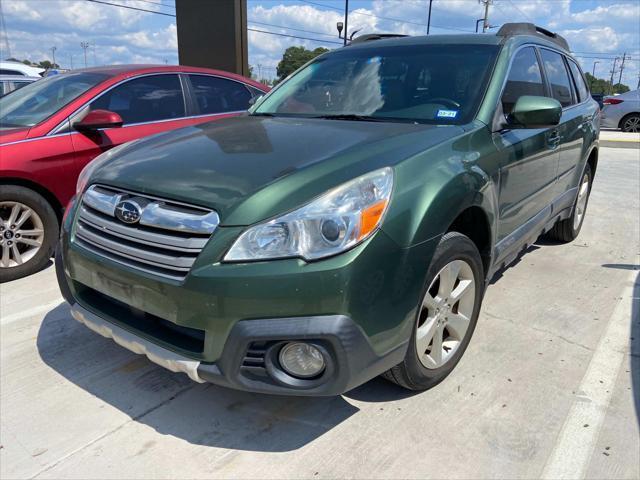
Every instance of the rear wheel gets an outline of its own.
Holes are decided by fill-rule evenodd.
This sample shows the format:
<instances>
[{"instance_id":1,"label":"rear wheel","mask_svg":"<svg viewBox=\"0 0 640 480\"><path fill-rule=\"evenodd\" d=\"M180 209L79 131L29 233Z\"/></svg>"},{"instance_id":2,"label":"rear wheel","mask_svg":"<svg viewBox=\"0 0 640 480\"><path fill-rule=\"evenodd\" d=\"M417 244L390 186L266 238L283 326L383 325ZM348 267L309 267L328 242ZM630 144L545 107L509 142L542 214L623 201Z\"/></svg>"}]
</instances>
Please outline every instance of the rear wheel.
<instances>
[{"instance_id":1,"label":"rear wheel","mask_svg":"<svg viewBox=\"0 0 640 480\"><path fill-rule=\"evenodd\" d=\"M622 119L620 123L620 127L623 132L631 132L636 133L640 132L640 114L634 113L626 116Z\"/></svg>"},{"instance_id":2,"label":"rear wheel","mask_svg":"<svg viewBox=\"0 0 640 480\"><path fill-rule=\"evenodd\" d=\"M591 167L587 165L578 188L578 192L572 215L567 219L559 221L547 232L546 237L561 242L571 242L578 236L582 226L586 212L591 188L592 178Z\"/></svg>"},{"instance_id":3,"label":"rear wheel","mask_svg":"<svg viewBox=\"0 0 640 480\"><path fill-rule=\"evenodd\" d=\"M24 187L11 185L3 186L0 195L0 283L24 277L33 273L43 268L51 257L59 232L58 220L52 207L40 194Z\"/></svg>"},{"instance_id":4,"label":"rear wheel","mask_svg":"<svg viewBox=\"0 0 640 480\"><path fill-rule=\"evenodd\" d=\"M456 232L451 232L443 236L437 248L427 274L427 280L407 353L403 362L385 373L384 377L405 388L413 390L425 390L438 384L454 369L468 345L476 325L484 292L484 283L482 261L476 246L468 237Z\"/></svg>"}]
</instances>

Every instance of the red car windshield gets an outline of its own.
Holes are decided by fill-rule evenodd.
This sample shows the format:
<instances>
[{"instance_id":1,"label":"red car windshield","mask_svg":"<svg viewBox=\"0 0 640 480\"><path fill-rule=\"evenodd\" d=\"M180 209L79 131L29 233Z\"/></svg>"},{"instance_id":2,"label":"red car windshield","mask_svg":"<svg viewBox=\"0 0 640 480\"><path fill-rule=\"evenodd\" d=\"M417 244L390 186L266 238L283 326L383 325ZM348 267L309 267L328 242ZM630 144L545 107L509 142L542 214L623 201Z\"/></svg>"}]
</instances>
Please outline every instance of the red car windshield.
<instances>
[{"instance_id":1,"label":"red car windshield","mask_svg":"<svg viewBox=\"0 0 640 480\"><path fill-rule=\"evenodd\" d=\"M82 72L66 74L49 77L34 82L7 96L0 98L0 128L30 127L38 124L46 119L88 90L108 78L106 74Z\"/></svg>"}]
</instances>

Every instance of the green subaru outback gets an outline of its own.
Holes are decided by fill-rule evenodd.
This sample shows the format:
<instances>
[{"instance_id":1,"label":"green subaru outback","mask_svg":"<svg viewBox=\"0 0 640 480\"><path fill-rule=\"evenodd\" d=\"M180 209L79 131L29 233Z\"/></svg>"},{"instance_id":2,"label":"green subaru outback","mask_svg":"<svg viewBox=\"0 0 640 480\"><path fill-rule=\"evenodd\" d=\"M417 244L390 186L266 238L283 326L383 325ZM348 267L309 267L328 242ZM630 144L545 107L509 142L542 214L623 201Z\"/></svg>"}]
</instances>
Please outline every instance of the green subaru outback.
<instances>
[{"instance_id":1,"label":"green subaru outback","mask_svg":"<svg viewBox=\"0 0 640 480\"><path fill-rule=\"evenodd\" d=\"M67 208L57 262L58 279L74 318L93 330L171 370L188 374L191 379L249 391L296 395L333 395L345 392L380 374L408 389L425 390L443 380L459 362L473 334L487 282L542 234L564 243L573 240L580 232L598 159L599 105L591 98L582 73L562 37L530 24L507 24L495 35L455 35L399 38L380 35L361 36L350 45L314 59L257 102L247 115L165 133L112 149L90 164L79 177L76 199ZM213 102L219 91L195 91L198 102Z\"/></svg>"}]
</instances>

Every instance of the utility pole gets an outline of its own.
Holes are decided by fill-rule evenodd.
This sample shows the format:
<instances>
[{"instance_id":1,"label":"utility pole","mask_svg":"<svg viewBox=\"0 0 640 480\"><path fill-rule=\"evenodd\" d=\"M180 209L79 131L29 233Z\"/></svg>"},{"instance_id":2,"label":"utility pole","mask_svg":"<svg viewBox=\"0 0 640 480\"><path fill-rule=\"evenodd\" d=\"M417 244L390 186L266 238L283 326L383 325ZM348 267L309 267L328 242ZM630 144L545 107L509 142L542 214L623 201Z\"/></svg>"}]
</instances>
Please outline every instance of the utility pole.
<instances>
[{"instance_id":1,"label":"utility pole","mask_svg":"<svg viewBox=\"0 0 640 480\"><path fill-rule=\"evenodd\" d=\"M96 66L97 66L96 57L96 48L95 41L92 41L91 43L93 59L93 65Z\"/></svg>"},{"instance_id":2,"label":"utility pole","mask_svg":"<svg viewBox=\"0 0 640 480\"><path fill-rule=\"evenodd\" d=\"M261 64L257 64L258 70L258 81L263 78L262 75L262 66Z\"/></svg>"},{"instance_id":3,"label":"utility pole","mask_svg":"<svg viewBox=\"0 0 640 480\"><path fill-rule=\"evenodd\" d=\"M51 46L52 58L52 68L55 68L56 63L55 60L55 52L57 49L56 45L55 47L54 45L52 48Z\"/></svg>"},{"instance_id":4,"label":"utility pole","mask_svg":"<svg viewBox=\"0 0 640 480\"><path fill-rule=\"evenodd\" d=\"M345 0L345 4L344 25L344 33L345 31L344 38L344 46L348 45L347 44L348 26L349 1L350 0Z\"/></svg>"},{"instance_id":5,"label":"utility pole","mask_svg":"<svg viewBox=\"0 0 640 480\"><path fill-rule=\"evenodd\" d=\"M484 13L483 33L484 33L490 28L489 19L489 7L493 2L493 0L479 0L479 1L482 5L483 3L485 8Z\"/></svg>"},{"instance_id":6,"label":"utility pole","mask_svg":"<svg viewBox=\"0 0 640 480\"><path fill-rule=\"evenodd\" d=\"M86 69L87 67L87 50L89 47L89 43L87 42L81 42L80 45L83 50L84 56L84 65Z\"/></svg>"},{"instance_id":7,"label":"utility pole","mask_svg":"<svg viewBox=\"0 0 640 480\"><path fill-rule=\"evenodd\" d=\"M619 57L615 57L613 64L613 67L610 73L611 73L609 91L610 96L613 92L613 83L614 75L616 71L616 65L618 60L620 60L620 58Z\"/></svg>"},{"instance_id":8,"label":"utility pole","mask_svg":"<svg viewBox=\"0 0 640 480\"><path fill-rule=\"evenodd\" d=\"M627 52L623 53L623 56L620 68L620 71L618 84L621 84L623 69L624 71L624 66L626 58L626 53Z\"/></svg>"},{"instance_id":9,"label":"utility pole","mask_svg":"<svg viewBox=\"0 0 640 480\"><path fill-rule=\"evenodd\" d=\"M432 6L433 0L429 0L428 16L427 27L427 35L429 35L430 31L431 14L432 10Z\"/></svg>"},{"instance_id":10,"label":"utility pole","mask_svg":"<svg viewBox=\"0 0 640 480\"><path fill-rule=\"evenodd\" d=\"M592 74L592 78L590 83L589 88L591 90L593 85L593 81L595 78L595 73L596 65L601 62L599 61L594 61L593 64Z\"/></svg>"},{"instance_id":11,"label":"utility pole","mask_svg":"<svg viewBox=\"0 0 640 480\"><path fill-rule=\"evenodd\" d=\"M74 67L73 66L73 54L70 53L69 55L70 59L70 68L72 71Z\"/></svg>"}]
</instances>

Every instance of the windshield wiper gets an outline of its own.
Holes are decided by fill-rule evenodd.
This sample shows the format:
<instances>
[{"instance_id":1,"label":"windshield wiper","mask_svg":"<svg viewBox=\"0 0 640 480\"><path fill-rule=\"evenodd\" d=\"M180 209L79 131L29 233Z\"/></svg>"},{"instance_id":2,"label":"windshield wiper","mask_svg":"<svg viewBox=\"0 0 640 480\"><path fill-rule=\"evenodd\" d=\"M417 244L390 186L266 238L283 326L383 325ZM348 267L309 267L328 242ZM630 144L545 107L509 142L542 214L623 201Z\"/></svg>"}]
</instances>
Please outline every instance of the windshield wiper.
<instances>
[{"instance_id":1,"label":"windshield wiper","mask_svg":"<svg viewBox=\"0 0 640 480\"><path fill-rule=\"evenodd\" d=\"M276 115L272 113L266 112L257 112L255 113L250 113L249 116L259 116L272 117L276 117Z\"/></svg>"},{"instance_id":2,"label":"windshield wiper","mask_svg":"<svg viewBox=\"0 0 640 480\"><path fill-rule=\"evenodd\" d=\"M334 120L346 120L359 121L382 122L388 121L390 120L383 117L376 117L363 115L353 114L330 114L328 115L313 116L309 118L314 118Z\"/></svg>"}]
</instances>

